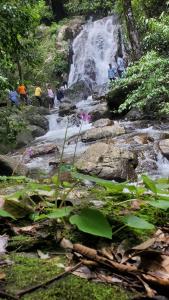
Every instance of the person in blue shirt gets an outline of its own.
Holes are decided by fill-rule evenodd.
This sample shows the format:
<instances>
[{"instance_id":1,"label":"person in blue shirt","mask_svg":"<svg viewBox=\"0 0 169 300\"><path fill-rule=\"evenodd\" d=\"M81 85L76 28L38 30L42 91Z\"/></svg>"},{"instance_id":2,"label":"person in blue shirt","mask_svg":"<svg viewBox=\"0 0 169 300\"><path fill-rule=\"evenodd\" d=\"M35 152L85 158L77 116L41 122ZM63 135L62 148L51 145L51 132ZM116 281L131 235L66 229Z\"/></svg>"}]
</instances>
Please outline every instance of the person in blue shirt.
<instances>
[{"instance_id":1,"label":"person in blue shirt","mask_svg":"<svg viewBox=\"0 0 169 300\"><path fill-rule=\"evenodd\" d=\"M109 64L108 75L108 77L110 81L115 80L116 80L116 68L111 66L113 65L111 64Z\"/></svg>"},{"instance_id":2,"label":"person in blue shirt","mask_svg":"<svg viewBox=\"0 0 169 300\"><path fill-rule=\"evenodd\" d=\"M119 76L121 79L124 75L125 67L124 58L123 60L123 55L121 55L123 54L119 55L117 59L118 71Z\"/></svg>"},{"instance_id":3,"label":"person in blue shirt","mask_svg":"<svg viewBox=\"0 0 169 300\"><path fill-rule=\"evenodd\" d=\"M19 96L16 90L10 90L9 93L9 99L11 102L12 107L14 105L16 105L18 108L19 106Z\"/></svg>"}]
</instances>

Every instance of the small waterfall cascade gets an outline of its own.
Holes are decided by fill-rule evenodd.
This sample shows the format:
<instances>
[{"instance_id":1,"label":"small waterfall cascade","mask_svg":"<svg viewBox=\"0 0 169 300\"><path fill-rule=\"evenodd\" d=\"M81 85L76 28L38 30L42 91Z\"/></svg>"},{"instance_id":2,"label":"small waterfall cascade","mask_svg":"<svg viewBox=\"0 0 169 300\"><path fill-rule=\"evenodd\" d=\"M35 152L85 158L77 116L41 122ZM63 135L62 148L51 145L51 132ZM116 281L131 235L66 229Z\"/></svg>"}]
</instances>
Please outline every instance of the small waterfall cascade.
<instances>
[{"instance_id":1,"label":"small waterfall cascade","mask_svg":"<svg viewBox=\"0 0 169 300\"><path fill-rule=\"evenodd\" d=\"M107 82L107 72L109 64L116 65L116 61L115 58L119 50L124 53L123 44L121 38L120 24L116 15L112 15L96 21L92 22L91 18L84 26L82 30L78 36L74 39L72 47L73 49L73 62L71 66L69 77L69 86L70 86L80 80L84 80L88 82L93 86L94 84L99 85L103 84Z\"/></svg>"}]
</instances>

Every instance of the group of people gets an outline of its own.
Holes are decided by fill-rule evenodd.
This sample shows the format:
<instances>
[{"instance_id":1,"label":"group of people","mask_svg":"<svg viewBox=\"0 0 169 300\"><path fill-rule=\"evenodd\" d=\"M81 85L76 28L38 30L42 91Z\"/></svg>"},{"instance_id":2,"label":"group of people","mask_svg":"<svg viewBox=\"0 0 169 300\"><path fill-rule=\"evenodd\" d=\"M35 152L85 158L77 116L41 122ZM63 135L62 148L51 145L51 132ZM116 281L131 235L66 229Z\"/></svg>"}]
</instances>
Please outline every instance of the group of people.
<instances>
[{"instance_id":1,"label":"group of people","mask_svg":"<svg viewBox=\"0 0 169 300\"><path fill-rule=\"evenodd\" d=\"M117 58L117 67L114 65L113 67L112 64L109 64L108 75L109 80L112 81L117 79L118 77L121 78L124 76L125 67L125 63L123 57L123 55L119 55Z\"/></svg>"},{"instance_id":2,"label":"group of people","mask_svg":"<svg viewBox=\"0 0 169 300\"><path fill-rule=\"evenodd\" d=\"M17 88L18 89L11 89L9 92L9 97L12 106L15 105L18 107L19 107L20 103L23 104L27 105L31 104L31 101L29 97L28 98L28 94L26 86L22 83L21 82ZM55 96L60 103L63 98L64 98L64 92L66 88L67 90L68 85L65 77L62 76L62 78L63 82L61 87L56 89L56 91L55 93L51 86L49 83L46 87L46 90L49 108L50 109L51 109L55 106L54 105ZM43 93L42 88L41 88L39 83L36 84L34 95L40 106L44 105L43 104L42 97Z\"/></svg>"}]
</instances>

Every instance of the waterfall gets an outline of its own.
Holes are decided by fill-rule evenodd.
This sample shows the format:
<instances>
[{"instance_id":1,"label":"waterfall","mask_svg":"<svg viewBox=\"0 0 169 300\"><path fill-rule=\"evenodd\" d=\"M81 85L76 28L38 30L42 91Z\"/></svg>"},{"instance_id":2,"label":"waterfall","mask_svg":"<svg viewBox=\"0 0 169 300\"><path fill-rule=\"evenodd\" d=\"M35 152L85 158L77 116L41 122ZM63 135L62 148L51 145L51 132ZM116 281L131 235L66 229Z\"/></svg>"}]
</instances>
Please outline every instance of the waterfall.
<instances>
[{"instance_id":1,"label":"waterfall","mask_svg":"<svg viewBox=\"0 0 169 300\"><path fill-rule=\"evenodd\" d=\"M74 39L72 47L73 51L73 62L71 66L69 77L69 86L70 86L78 81L83 80L90 82L93 86L94 84L99 85L103 84L107 82L107 72L109 63L116 65L115 57L119 51L124 51L123 46L121 41L121 37L120 24L118 23L118 19L116 15L112 15L104 18L93 22L91 19L84 25L82 30L78 36Z\"/></svg>"}]
</instances>

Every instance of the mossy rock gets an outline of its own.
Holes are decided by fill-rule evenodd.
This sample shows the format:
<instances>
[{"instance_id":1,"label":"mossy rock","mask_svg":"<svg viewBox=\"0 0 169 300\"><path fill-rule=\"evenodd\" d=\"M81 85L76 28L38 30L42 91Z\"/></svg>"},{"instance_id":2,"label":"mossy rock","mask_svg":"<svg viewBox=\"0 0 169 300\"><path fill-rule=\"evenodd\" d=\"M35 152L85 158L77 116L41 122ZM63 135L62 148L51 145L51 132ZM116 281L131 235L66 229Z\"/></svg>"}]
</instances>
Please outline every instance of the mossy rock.
<instances>
[{"instance_id":1,"label":"mossy rock","mask_svg":"<svg viewBox=\"0 0 169 300\"><path fill-rule=\"evenodd\" d=\"M78 278L73 275L69 275L65 278L63 278L46 287L45 289L40 289L35 292L26 295L21 299L26 300L64 300L90 300L88 299L97 300L126 300L131 299L129 293L118 287L114 287L114 286L90 282L85 279ZM7 281L6 292L14 294L18 291L46 281L63 272L63 269L59 267L59 263L64 263L64 258L60 258L59 255L52 259L44 260L34 257L29 256L24 254L12 254L9 258L14 262L12 266L5 269L6 275L6 283Z\"/></svg>"}]
</instances>

